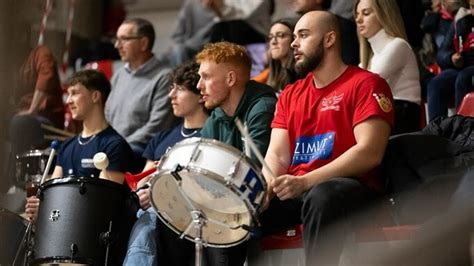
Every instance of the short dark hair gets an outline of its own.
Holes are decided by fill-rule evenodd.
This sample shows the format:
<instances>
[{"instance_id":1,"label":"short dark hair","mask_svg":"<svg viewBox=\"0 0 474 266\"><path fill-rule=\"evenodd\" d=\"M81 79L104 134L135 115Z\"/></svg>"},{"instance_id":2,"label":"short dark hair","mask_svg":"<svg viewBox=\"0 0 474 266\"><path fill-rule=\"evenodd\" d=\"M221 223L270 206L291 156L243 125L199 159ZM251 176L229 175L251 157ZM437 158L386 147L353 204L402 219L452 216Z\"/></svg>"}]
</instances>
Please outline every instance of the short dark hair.
<instances>
[{"instance_id":1,"label":"short dark hair","mask_svg":"<svg viewBox=\"0 0 474 266\"><path fill-rule=\"evenodd\" d=\"M110 83L106 77L103 73L95 70L90 69L86 69L75 73L67 80L66 84L68 87L80 84L87 88L89 90L96 90L100 92L102 97L102 102L104 105L111 91L111 87Z\"/></svg>"},{"instance_id":2,"label":"short dark hair","mask_svg":"<svg viewBox=\"0 0 474 266\"><path fill-rule=\"evenodd\" d=\"M134 24L136 27L136 34L139 36L143 36L149 39L149 45L148 49L151 51L153 47L155 39L155 31L153 25L147 20L140 18L130 18L125 20L124 20L122 24Z\"/></svg>"},{"instance_id":3,"label":"short dark hair","mask_svg":"<svg viewBox=\"0 0 474 266\"><path fill-rule=\"evenodd\" d=\"M197 87L200 77L198 72L199 70L199 64L194 61L188 61L178 66L172 73L172 82L178 85L184 86L189 90L194 93L199 95L200 91Z\"/></svg>"}]
</instances>

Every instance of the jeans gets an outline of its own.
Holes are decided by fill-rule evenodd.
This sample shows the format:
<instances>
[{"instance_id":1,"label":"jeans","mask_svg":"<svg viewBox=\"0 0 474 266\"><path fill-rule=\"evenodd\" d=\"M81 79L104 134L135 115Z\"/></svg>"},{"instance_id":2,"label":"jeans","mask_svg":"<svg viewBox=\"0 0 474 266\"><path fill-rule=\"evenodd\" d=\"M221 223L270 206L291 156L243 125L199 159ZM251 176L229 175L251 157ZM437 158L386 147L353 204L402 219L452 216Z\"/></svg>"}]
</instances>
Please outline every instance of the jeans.
<instances>
[{"instance_id":1,"label":"jeans","mask_svg":"<svg viewBox=\"0 0 474 266\"><path fill-rule=\"evenodd\" d=\"M438 75L433 78L428 84L427 92L428 108L429 122L440 116L447 116L448 103L454 94L455 106L456 110L457 110L465 95L470 91L474 89L474 66L469 66L460 70L456 69L448 69L444 70Z\"/></svg>"},{"instance_id":2,"label":"jeans","mask_svg":"<svg viewBox=\"0 0 474 266\"><path fill-rule=\"evenodd\" d=\"M132 266L137 265L158 265L157 260L157 243L156 239L157 233L157 229L156 225L158 216L153 208L150 208L145 211L140 209L137 213L138 220L135 223L131 232L128 244L126 256L123 265L128 265Z\"/></svg>"}]
</instances>

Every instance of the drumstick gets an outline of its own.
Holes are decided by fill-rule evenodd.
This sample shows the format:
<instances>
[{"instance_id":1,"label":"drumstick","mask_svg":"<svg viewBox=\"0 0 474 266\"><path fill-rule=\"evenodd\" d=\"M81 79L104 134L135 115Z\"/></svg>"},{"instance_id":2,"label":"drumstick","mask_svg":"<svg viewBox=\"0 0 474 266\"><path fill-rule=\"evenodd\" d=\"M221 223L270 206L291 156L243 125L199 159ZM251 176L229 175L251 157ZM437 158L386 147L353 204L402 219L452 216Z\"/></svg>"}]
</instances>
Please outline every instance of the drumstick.
<instances>
[{"instance_id":1,"label":"drumstick","mask_svg":"<svg viewBox=\"0 0 474 266\"><path fill-rule=\"evenodd\" d=\"M59 143L57 140L53 140L51 143L51 150L46 166L41 179L40 184L41 186L45 180L45 179L48 174L51 167L51 165L57 149L59 147Z\"/></svg>"},{"instance_id":2,"label":"drumstick","mask_svg":"<svg viewBox=\"0 0 474 266\"><path fill-rule=\"evenodd\" d=\"M41 127L46 130L62 135L67 137L71 137L75 135L76 134L63 130L59 129L49 125L45 124L41 124Z\"/></svg>"},{"instance_id":3,"label":"drumstick","mask_svg":"<svg viewBox=\"0 0 474 266\"><path fill-rule=\"evenodd\" d=\"M63 136L55 135L46 134L45 136L44 134L44 139L49 140L57 140L64 141L68 138L67 136Z\"/></svg>"},{"instance_id":4,"label":"drumstick","mask_svg":"<svg viewBox=\"0 0 474 266\"><path fill-rule=\"evenodd\" d=\"M262 165L263 168L267 171L270 176L270 179L274 179L275 177L274 173L266 163L264 159L264 158L251 138L249 134L246 129L243 125L241 121L236 117L235 122L241 134L245 137L246 141L246 142L250 148L255 154L258 160Z\"/></svg>"}]
</instances>

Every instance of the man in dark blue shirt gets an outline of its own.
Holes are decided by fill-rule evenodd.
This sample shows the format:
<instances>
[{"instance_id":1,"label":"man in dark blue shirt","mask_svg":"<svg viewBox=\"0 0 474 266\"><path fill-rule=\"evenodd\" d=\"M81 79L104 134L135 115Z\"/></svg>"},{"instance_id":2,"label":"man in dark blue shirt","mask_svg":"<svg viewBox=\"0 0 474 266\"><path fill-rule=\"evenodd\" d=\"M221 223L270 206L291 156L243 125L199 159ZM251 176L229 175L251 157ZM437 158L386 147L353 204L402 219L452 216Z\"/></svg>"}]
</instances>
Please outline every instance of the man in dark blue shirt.
<instances>
[{"instance_id":1,"label":"man in dark blue shirt","mask_svg":"<svg viewBox=\"0 0 474 266\"><path fill-rule=\"evenodd\" d=\"M132 151L130 147L127 143L108 123L105 118L104 111L104 104L110 92L110 84L106 77L101 73L93 70L86 70L75 73L67 82L68 90L67 104L70 109L73 119L82 121L83 130L80 134L65 141L61 146L58 152L57 164L51 178L58 178L67 176L101 178L122 184L124 180L124 172L130 170L130 159L133 158ZM27 198L26 211L27 217L35 221L38 211L39 203L39 199L34 196ZM107 155L109 163L107 168L101 171L94 166L93 160L93 156L101 151Z\"/></svg>"}]
</instances>

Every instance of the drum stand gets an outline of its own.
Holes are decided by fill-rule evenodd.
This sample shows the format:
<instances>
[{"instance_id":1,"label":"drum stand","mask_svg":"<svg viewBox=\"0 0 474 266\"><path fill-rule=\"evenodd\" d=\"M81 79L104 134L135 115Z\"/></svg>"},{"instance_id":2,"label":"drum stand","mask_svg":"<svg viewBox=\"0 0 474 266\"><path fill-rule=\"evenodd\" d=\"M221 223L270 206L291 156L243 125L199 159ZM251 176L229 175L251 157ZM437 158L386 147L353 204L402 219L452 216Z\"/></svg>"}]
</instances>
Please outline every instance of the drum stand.
<instances>
[{"instance_id":1,"label":"drum stand","mask_svg":"<svg viewBox=\"0 0 474 266\"><path fill-rule=\"evenodd\" d=\"M182 178L179 174L184 168L178 164L177 164L171 172L172 176L174 177L178 190L185 200L191 209L190 213L192 218L192 222L188 226L186 230L182 234L181 232L180 238L184 238L185 234L190 230L192 226L196 229L196 236L194 240L195 244L195 266L201 266L202 260L202 254L203 246L205 246L204 242L202 238L202 228L207 220L207 219L203 213L200 209L196 208L184 191L182 190L181 186Z\"/></svg>"},{"instance_id":2,"label":"drum stand","mask_svg":"<svg viewBox=\"0 0 474 266\"><path fill-rule=\"evenodd\" d=\"M195 244L195 266L201 266L202 258L203 239L202 238L202 228L204 224L206 219L202 212L199 210L193 210L192 212L191 210L192 222L196 231L196 236L194 240Z\"/></svg>"},{"instance_id":3,"label":"drum stand","mask_svg":"<svg viewBox=\"0 0 474 266\"><path fill-rule=\"evenodd\" d=\"M195 246L195 266L201 266L202 260L202 252L203 246L207 246L206 245L202 238L202 229L204 225L208 222L220 225L226 227L230 229L237 229L241 227L246 230L250 231L250 228L247 226L240 226L232 227L219 221L206 217L204 213L200 209L195 207L191 200L186 194L183 190L181 186L182 178L179 174L180 171L184 170L184 168L178 164L177 164L171 172L171 173L175 180L177 187L177 189L186 202L190 208L190 212L192 219L191 223L187 227L180 235L181 240L193 227L196 231L196 237L194 238Z\"/></svg>"},{"instance_id":4,"label":"drum stand","mask_svg":"<svg viewBox=\"0 0 474 266\"><path fill-rule=\"evenodd\" d=\"M23 264L24 266L29 265L29 258L31 257L32 253L31 235L33 228L33 223L29 220L24 234L22 238L21 243L18 248L14 258L13 265L17 265L20 253L23 247L25 251L25 254L23 260Z\"/></svg>"}]
</instances>

